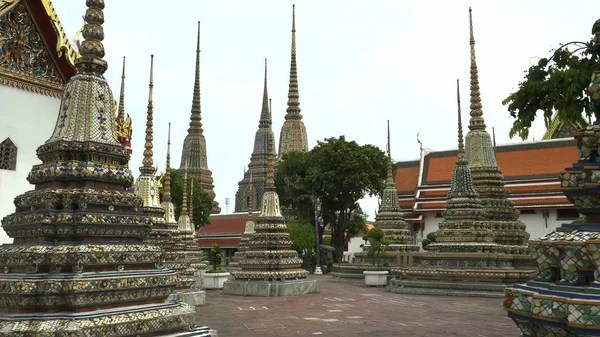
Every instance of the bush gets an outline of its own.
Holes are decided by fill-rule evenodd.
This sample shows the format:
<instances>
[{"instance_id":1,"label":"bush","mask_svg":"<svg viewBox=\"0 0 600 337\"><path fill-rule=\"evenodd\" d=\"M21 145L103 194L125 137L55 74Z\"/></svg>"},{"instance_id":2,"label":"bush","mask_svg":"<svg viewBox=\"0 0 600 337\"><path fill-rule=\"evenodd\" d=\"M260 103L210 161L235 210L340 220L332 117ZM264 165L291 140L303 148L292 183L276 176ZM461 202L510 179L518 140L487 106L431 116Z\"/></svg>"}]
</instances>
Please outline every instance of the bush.
<instances>
[{"instance_id":1,"label":"bush","mask_svg":"<svg viewBox=\"0 0 600 337\"><path fill-rule=\"evenodd\" d=\"M429 239L430 242L435 242L436 240L436 232L431 232L427 234L426 238Z\"/></svg>"},{"instance_id":2,"label":"bush","mask_svg":"<svg viewBox=\"0 0 600 337\"><path fill-rule=\"evenodd\" d=\"M427 247L430 243L431 245L431 240L430 240L426 238L424 240L423 238L422 244L422 248L425 250L427 250Z\"/></svg>"},{"instance_id":3,"label":"bush","mask_svg":"<svg viewBox=\"0 0 600 337\"><path fill-rule=\"evenodd\" d=\"M330 235L324 235L322 238L322 244L325 245L331 245L331 241L332 239Z\"/></svg>"},{"instance_id":4,"label":"bush","mask_svg":"<svg viewBox=\"0 0 600 337\"><path fill-rule=\"evenodd\" d=\"M213 270L206 272L209 273L224 273L228 271L222 267L221 263L224 255L220 246L214 243L209 255L209 263L213 266ZM227 258L226 261L229 261L229 258Z\"/></svg>"},{"instance_id":5,"label":"bush","mask_svg":"<svg viewBox=\"0 0 600 337\"><path fill-rule=\"evenodd\" d=\"M367 255L371 260L373 264L379 267L386 267L389 265L385 260L388 256L387 252L385 252L386 247L389 245L389 241L385 239L385 234L382 229L375 227L370 229L366 236L369 244Z\"/></svg>"}]
</instances>

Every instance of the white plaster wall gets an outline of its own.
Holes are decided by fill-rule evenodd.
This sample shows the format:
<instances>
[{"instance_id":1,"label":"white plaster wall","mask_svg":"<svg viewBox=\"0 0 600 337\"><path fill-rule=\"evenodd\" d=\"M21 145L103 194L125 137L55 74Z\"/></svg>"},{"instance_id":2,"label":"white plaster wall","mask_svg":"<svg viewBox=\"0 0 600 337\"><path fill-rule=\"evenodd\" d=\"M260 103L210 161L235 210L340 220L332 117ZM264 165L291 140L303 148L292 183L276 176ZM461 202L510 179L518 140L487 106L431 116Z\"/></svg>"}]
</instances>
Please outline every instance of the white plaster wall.
<instances>
[{"instance_id":1,"label":"white plaster wall","mask_svg":"<svg viewBox=\"0 0 600 337\"><path fill-rule=\"evenodd\" d=\"M34 188L26 179L33 165L41 163L36 154L36 149L50 137L55 125L60 103L60 99L33 93L15 88L0 85L0 142L4 141L9 136L18 148L16 171L0 170L0 219L16 211L13 203L14 197ZM0 244L12 242L3 230L0 230Z\"/></svg>"}]
</instances>

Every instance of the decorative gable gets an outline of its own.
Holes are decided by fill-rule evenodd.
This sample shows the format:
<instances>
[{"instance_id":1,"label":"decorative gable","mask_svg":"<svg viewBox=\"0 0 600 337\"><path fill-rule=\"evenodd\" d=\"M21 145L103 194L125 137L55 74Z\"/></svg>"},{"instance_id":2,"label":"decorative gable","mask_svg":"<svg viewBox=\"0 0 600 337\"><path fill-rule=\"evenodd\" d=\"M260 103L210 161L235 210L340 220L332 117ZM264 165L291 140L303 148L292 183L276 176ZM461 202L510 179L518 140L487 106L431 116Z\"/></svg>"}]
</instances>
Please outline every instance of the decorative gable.
<instances>
[{"instance_id":1,"label":"decorative gable","mask_svg":"<svg viewBox=\"0 0 600 337\"><path fill-rule=\"evenodd\" d=\"M7 85L33 92L55 97L60 97L67 80L76 70L69 64L60 68L57 62L61 61L58 52L54 51L56 46L50 46L46 44L49 35L56 41L65 39L57 35L56 26L60 24L47 12L49 4L39 0L35 1L19 0L12 1L0 0L0 84ZM38 22L40 17L46 18L47 22ZM32 9L43 13L36 16ZM42 31L39 27L45 27Z\"/></svg>"}]
</instances>

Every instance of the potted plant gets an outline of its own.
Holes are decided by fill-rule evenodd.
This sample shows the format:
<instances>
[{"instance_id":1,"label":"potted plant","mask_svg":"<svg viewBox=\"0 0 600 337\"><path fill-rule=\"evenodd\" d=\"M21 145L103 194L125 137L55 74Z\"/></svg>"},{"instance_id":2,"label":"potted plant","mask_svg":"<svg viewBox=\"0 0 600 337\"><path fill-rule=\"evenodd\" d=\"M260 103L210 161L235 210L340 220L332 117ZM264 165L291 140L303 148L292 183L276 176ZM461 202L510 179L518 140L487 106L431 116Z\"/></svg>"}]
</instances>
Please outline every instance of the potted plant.
<instances>
[{"instance_id":1,"label":"potted plant","mask_svg":"<svg viewBox=\"0 0 600 337\"><path fill-rule=\"evenodd\" d=\"M387 269L388 265L387 259L388 255L385 248L389 245L389 241L385 239L385 234L381 228L373 227L367 234L365 238L368 243L367 250L367 256L371 263L375 266L374 270L367 270L362 273L365 275L365 284L369 286L383 286L387 285L387 277L389 273Z\"/></svg>"},{"instance_id":2,"label":"potted plant","mask_svg":"<svg viewBox=\"0 0 600 337\"><path fill-rule=\"evenodd\" d=\"M212 270L206 271L204 274L204 287L207 289L222 289L224 282L228 280L230 274L227 270L222 267L221 263L223 259L223 252L220 246L216 244L213 244L209 256L209 262L212 266Z\"/></svg>"}]
</instances>

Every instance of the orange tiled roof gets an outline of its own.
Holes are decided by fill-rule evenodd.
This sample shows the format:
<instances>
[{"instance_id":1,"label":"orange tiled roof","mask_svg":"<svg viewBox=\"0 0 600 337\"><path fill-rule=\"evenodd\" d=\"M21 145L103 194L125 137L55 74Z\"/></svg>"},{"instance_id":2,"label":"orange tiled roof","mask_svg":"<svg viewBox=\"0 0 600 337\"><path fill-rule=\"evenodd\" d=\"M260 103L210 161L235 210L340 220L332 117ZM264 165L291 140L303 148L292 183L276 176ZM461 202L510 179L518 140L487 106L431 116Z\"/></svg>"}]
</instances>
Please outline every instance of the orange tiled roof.
<instances>
[{"instance_id":1,"label":"orange tiled roof","mask_svg":"<svg viewBox=\"0 0 600 337\"><path fill-rule=\"evenodd\" d=\"M245 224L247 220L248 215L244 213L239 214L224 216L212 216L210 219L210 223L200 228L199 236L205 235L226 234L233 234L231 233L242 234L245 229Z\"/></svg>"},{"instance_id":2,"label":"orange tiled roof","mask_svg":"<svg viewBox=\"0 0 600 337\"><path fill-rule=\"evenodd\" d=\"M199 246L205 248L211 247L214 245L212 244L217 244L222 247L229 248L227 247L232 247L234 248L238 246L241 240L241 238L217 238L205 237L207 238L202 238L198 240L198 242Z\"/></svg>"},{"instance_id":3,"label":"orange tiled roof","mask_svg":"<svg viewBox=\"0 0 600 337\"><path fill-rule=\"evenodd\" d=\"M514 178L535 177L551 175L557 175L580 158L574 140L568 139L566 140L556 141L534 142L501 146L497 146L497 162L504 175L507 180ZM428 184L444 182L450 182L455 163L457 154L456 150L452 150L428 154L425 158L426 173L423 183Z\"/></svg>"},{"instance_id":4,"label":"orange tiled roof","mask_svg":"<svg viewBox=\"0 0 600 337\"><path fill-rule=\"evenodd\" d=\"M419 161L412 161L396 165L398 166L395 173L395 187L398 192L409 192L414 193L415 189L417 185L419 172ZM406 166L402 165L403 164L406 164Z\"/></svg>"}]
</instances>

